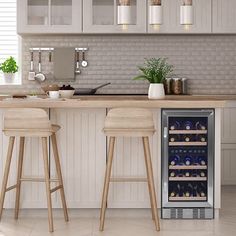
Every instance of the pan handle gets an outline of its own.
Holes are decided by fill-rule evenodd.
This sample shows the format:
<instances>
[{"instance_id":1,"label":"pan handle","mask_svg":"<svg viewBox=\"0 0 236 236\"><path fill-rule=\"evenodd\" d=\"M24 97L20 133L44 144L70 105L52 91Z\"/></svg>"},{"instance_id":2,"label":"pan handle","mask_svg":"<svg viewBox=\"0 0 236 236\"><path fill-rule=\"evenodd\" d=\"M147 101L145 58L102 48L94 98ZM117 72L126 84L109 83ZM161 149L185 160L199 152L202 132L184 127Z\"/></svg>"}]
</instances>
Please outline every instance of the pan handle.
<instances>
[{"instance_id":1,"label":"pan handle","mask_svg":"<svg viewBox=\"0 0 236 236\"><path fill-rule=\"evenodd\" d=\"M41 58L42 60L41 55L41 51L39 51L38 56L39 57L38 61L39 59L38 64L38 71L40 74L42 69L41 64Z\"/></svg>"},{"instance_id":2,"label":"pan handle","mask_svg":"<svg viewBox=\"0 0 236 236\"><path fill-rule=\"evenodd\" d=\"M79 63L80 61L80 52L78 51L76 51L76 62Z\"/></svg>"},{"instance_id":3,"label":"pan handle","mask_svg":"<svg viewBox=\"0 0 236 236\"><path fill-rule=\"evenodd\" d=\"M111 84L110 81L109 83L103 84L93 89L96 90L97 90L101 88Z\"/></svg>"}]
</instances>

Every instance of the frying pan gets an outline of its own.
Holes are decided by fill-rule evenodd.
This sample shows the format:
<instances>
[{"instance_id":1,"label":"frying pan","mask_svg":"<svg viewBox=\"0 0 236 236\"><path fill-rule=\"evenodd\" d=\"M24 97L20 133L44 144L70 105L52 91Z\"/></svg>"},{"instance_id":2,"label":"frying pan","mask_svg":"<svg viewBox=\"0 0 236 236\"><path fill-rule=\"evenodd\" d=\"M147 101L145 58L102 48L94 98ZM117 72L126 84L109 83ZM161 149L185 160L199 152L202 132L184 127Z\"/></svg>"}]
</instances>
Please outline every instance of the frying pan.
<instances>
[{"instance_id":1,"label":"frying pan","mask_svg":"<svg viewBox=\"0 0 236 236\"><path fill-rule=\"evenodd\" d=\"M88 88L76 88L75 90L75 94L73 95L94 95L97 91L97 90L106 86L112 83L105 83L107 84L103 84L97 87L92 89Z\"/></svg>"}]
</instances>

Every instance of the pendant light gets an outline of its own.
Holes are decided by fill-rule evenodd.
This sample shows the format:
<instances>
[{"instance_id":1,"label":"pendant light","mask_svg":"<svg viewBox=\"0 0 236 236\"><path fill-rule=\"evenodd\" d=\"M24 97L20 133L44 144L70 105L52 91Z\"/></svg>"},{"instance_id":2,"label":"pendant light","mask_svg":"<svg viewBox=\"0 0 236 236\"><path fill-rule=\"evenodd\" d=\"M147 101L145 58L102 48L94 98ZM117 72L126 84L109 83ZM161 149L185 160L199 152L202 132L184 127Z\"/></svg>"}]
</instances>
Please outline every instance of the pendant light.
<instances>
[{"instance_id":1,"label":"pendant light","mask_svg":"<svg viewBox=\"0 0 236 236\"><path fill-rule=\"evenodd\" d=\"M132 24L131 13L131 3L130 1L132 0L119 0L118 11L118 19L117 23L118 25L122 25L124 30L125 29L126 29L128 24L129 25Z\"/></svg>"},{"instance_id":2,"label":"pendant light","mask_svg":"<svg viewBox=\"0 0 236 236\"><path fill-rule=\"evenodd\" d=\"M180 7L180 24L185 26L185 29L189 29L189 26L192 25L193 25L193 0L183 0L183 4Z\"/></svg>"},{"instance_id":3,"label":"pendant light","mask_svg":"<svg viewBox=\"0 0 236 236\"><path fill-rule=\"evenodd\" d=\"M159 28L162 23L162 1L160 0L151 0L151 2L149 8L149 24L152 25L153 25L154 29L159 29Z\"/></svg>"}]
</instances>

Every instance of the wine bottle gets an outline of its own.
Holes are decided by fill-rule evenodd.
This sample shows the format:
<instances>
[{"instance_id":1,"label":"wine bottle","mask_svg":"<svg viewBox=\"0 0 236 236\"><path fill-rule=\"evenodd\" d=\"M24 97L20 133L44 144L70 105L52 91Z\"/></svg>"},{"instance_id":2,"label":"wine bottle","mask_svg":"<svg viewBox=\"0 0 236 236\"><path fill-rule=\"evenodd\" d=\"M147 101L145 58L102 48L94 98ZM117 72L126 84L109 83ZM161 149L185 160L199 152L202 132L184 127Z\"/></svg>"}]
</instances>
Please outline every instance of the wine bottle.
<instances>
[{"instance_id":1,"label":"wine bottle","mask_svg":"<svg viewBox=\"0 0 236 236\"><path fill-rule=\"evenodd\" d=\"M207 192L206 186L202 183L199 183L197 187L197 192L200 197L205 197Z\"/></svg>"},{"instance_id":2,"label":"wine bottle","mask_svg":"<svg viewBox=\"0 0 236 236\"><path fill-rule=\"evenodd\" d=\"M177 174L177 177L184 177L184 172L181 170L179 170Z\"/></svg>"},{"instance_id":3,"label":"wine bottle","mask_svg":"<svg viewBox=\"0 0 236 236\"><path fill-rule=\"evenodd\" d=\"M178 196L180 197L184 197L184 185L180 185L179 183L178 187L179 189Z\"/></svg>"},{"instance_id":4,"label":"wine bottle","mask_svg":"<svg viewBox=\"0 0 236 236\"><path fill-rule=\"evenodd\" d=\"M199 174L197 170L192 170L191 177L199 177Z\"/></svg>"},{"instance_id":5,"label":"wine bottle","mask_svg":"<svg viewBox=\"0 0 236 236\"><path fill-rule=\"evenodd\" d=\"M193 149L188 149L188 153L191 154L193 153Z\"/></svg>"},{"instance_id":6,"label":"wine bottle","mask_svg":"<svg viewBox=\"0 0 236 236\"><path fill-rule=\"evenodd\" d=\"M186 176L184 177L191 177L191 170L186 170L184 175Z\"/></svg>"},{"instance_id":7,"label":"wine bottle","mask_svg":"<svg viewBox=\"0 0 236 236\"><path fill-rule=\"evenodd\" d=\"M206 136L202 135L197 135L196 138L197 141L202 142L206 142Z\"/></svg>"},{"instance_id":8,"label":"wine bottle","mask_svg":"<svg viewBox=\"0 0 236 236\"><path fill-rule=\"evenodd\" d=\"M196 122L195 126L196 130L206 130L206 125L202 124L199 120L198 122Z\"/></svg>"},{"instance_id":9,"label":"wine bottle","mask_svg":"<svg viewBox=\"0 0 236 236\"><path fill-rule=\"evenodd\" d=\"M198 159L199 158L195 157L191 160L193 160L193 163L191 164L195 165L199 165L198 160Z\"/></svg>"},{"instance_id":10,"label":"wine bottle","mask_svg":"<svg viewBox=\"0 0 236 236\"><path fill-rule=\"evenodd\" d=\"M192 130L193 129L193 125L191 121L186 121L183 126L184 129L187 130Z\"/></svg>"},{"instance_id":11,"label":"wine bottle","mask_svg":"<svg viewBox=\"0 0 236 236\"><path fill-rule=\"evenodd\" d=\"M184 143L185 142L189 142L192 141L192 136L190 135L184 135L183 138Z\"/></svg>"},{"instance_id":12,"label":"wine bottle","mask_svg":"<svg viewBox=\"0 0 236 236\"><path fill-rule=\"evenodd\" d=\"M180 162L180 156L176 155L171 157L170 158L170 165L174 166L179 164Z\"/></svg>"},{"instance_id":13,"label":"wine bottle","mask_svg":"<svg viewBox=\"0 0 236 236\"><path fill-rule=\"evenodd\" d=\"M180 125L181 126L179 122L177 121L173 122L170 124L170 130L176 130L180 129Z\"/></svg>"},{"instance_id":14,"label":"wine bottle","mask_svg":"<svg viewBox=\"0 0 236 236\"><path fill-rule=\"evenodd\" d=\"M170 197L175 197L179 195L180 188L179 184L172 184L174 185L170 185L170 189L169 194Z\"/></svg>"},{"instance_id":15,"label":"wine bottle","mask_svg":"<svg viewBox=\"0 0 236 236\"><path fill-rule=\"evenodd\" d=\"M178 175L178 171L176 170L172 170L170 173L170 177L177 177Z\"/></svg>"},{"instance_id":16,"label":"wine bottle","mask_svg":"<svg viewBox=\"0 0 236 236\"><path fill-rule=\"evenodd\" d=\"M184 189L184 195L185 197L189 197L193 196L193 187L190 183L186 183L188 184L185 184Z\"/></svg>"},{"instance_id":17,"label":"wine bottle","mask_svg":"<svg viewBox=\"0 0 236 236\"><path fill-rule=\"evenodd\" d=\"M176 142L180 141L180 135L174 135L170 136L170 142Z\"/></svg>"},{"instance_id":18,"label":"wine bottle","mask_svg":"<svg viewBox=\"0 0 236 236\"><path fill-rule=\"evenodd\" d=\"M201 154L206 154L206 150L202 149L201 152Z\"/></svg>"},{"instance_id":19,"label":"wine bottle","mask_svg":"<svg viewBox=\"0 0 236 236\"><path fill-rule=\"evenodd\" d=\"M195 184L193 187L192 195L193 197L197 197L198 195L197 188Z\"/></svg>"},{"instance_id":20,"label":"wine bottle","mask_svg":"<svg viewBox=\"0 0 236 236\"><path fill-rule=\"evenodd\" d=\"M185 156L184 159L184 163L187 167L188 166L192 164L192 157L190 156Z\"/></svg>"},{"instance_id":21,"label":"wine bottle","mask_svg":"<svg viewBox=\"0 0 236 236\"><path fill-rule=\"evenodd\" d=\"M201 170L199 174L200 176L201 177L206 177L206 172L202 171Z\"/></svg>"},{"instance_id":22,"label":"wine bottle","mask_svg":"<svg viewBox=\"0 0 236 236\"><path fill-rule=\"evenodd\" d=\"M206 159L206 158L202 156L198 156L200 157L197 157L197 161L199 165L205 166L207 164Z\"/></svg>"}]
</instances>

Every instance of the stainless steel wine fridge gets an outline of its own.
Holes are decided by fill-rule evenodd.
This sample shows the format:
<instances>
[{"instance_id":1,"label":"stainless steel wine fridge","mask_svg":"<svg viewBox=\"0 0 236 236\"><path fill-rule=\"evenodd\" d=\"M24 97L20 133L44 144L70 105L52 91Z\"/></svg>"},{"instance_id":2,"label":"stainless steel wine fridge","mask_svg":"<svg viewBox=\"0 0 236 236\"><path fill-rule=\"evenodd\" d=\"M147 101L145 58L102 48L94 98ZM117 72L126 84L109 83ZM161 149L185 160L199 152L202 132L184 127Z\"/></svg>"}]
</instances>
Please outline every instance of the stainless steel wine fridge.
<instances>
[{"instance_id":1,"label":"stainless steel wine fridge","mask_svg":"<svg viewBox=\"0 0 236 236\"><path fill-rule=\"evenodd\" d=\"M214 109L194 109L190 110L168 109L163 109L162 112L162 218L171 219L210 219L214 218Z\"/></svg>"}]
</instances>

